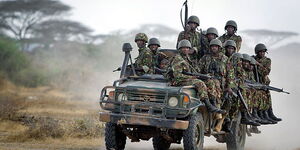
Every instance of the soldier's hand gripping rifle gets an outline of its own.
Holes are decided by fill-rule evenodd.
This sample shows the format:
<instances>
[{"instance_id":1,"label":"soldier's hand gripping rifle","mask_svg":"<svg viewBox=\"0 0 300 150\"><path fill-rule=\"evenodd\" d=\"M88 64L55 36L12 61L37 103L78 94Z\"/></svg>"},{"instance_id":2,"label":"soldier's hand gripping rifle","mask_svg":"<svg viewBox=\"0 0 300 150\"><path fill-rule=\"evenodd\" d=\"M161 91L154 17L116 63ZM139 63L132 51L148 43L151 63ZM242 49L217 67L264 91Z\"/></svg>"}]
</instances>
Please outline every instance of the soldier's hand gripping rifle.
<instances>
[{"instance_id":1,"label":"soldier's hand gripping rifle","mask_svg":"<svg viewBox=\"0 0 300 150\"><path fill-rule=\"evenodd\" d=\"M267 85L252 81L248 80L245 80L245 84L249 87L256 89L266 90L270 90L278 92L287 93L285 94L290 94L289 92L285 91L282 89Z\"/></svg>"}]
</instances>

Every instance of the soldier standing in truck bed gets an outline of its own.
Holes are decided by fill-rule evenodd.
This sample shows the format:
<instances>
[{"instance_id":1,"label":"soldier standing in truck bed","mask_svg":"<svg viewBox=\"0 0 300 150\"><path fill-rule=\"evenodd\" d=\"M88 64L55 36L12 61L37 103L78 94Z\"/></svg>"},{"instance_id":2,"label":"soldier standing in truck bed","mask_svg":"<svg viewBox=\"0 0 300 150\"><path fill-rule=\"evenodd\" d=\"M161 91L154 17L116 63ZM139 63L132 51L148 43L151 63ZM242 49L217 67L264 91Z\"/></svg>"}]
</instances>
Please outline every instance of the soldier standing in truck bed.
<instances>
[{"instance_id":1,"label":"soldier standing in truck bed","mask_svg":"<svg viewBox=\"0 0 300 150\"><path fill-rule=\"evenodd\" d=\"M241 36L237 35L236 34L238 27L237 29L237 24L235 21L231 20L228 20L226 24L224 29L226 30L226 33L224 34L218 38L223 44L228 40L234 40L236 44L236 50L238 53L241 47L242 40Z\"/></svg>"},{"instance_id":2,"label":"soldier standing in truck bed","mask_svg":"<svg viewBox=\"0 0 300 150\"><path fill-rule=\"evenodd\" d=\"M139 54L135 61L135 64L138 69L142 69L144 71L142 72L138 72L138 75L142 75L142 74L146 73L150 74L153 73L153 67L152 54L151 50L146 47L146 43L148 42L148 38L146 34L144 33L137 33L135 37L135 41L137 45L139 53Z\"/></svg>"},{"instance_id":3,"label":"soldier standing in truck bed","mask_svg":"<svg viewBox=\"0 0 300 150\"><path fill-rule=\"evenodd\" d=\"M190 16L188 19L187 24L184 31L180 32L178 36L177 43L176 47L178 48L178 45L181 40L185 39L191 42L192 49L191 49L189 54L191 58L193 63L196 63L192 65L196 65L198 61L199 55L198 53L200 52L202 44L203 36L201 32L196 31L197 27L200 25L200 21L198 17L196 16Z\"/></svg>"}]
</instances>

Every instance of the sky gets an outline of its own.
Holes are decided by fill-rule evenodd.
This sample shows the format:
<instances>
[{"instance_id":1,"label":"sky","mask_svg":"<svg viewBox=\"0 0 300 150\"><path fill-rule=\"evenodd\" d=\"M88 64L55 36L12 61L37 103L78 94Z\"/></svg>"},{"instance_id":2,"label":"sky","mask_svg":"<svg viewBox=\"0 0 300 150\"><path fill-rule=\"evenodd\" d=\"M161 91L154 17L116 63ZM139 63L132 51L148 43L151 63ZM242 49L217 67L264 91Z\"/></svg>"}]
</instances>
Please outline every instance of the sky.
<instances>
[{"instance_id":1,"label":"sky","mask_svg":"<svg viewBox=\"0 0 300 150\"><path fill-rule=\"evenodd\" d=\"M144 24L163 24L177 30L182 30L179 14L184 0L83 0L61 0L66 4L70 5L73 9L69 17L74 20L79 21L83 23L95 31L94 34L107 34L113 31L121 30L128 30L136 28ZM200 19L200 27L205 30L209 27L216 27L220 33L224 32L224 26L227 20L235 20L238 24L238 30L253 29L269 29L279 31L292 31L300 33L300 9L297 8L300 6L300 1L296 0L224 0L188 0L189 8L189 15L197 15Z\"/></svg>"}]
</instances>

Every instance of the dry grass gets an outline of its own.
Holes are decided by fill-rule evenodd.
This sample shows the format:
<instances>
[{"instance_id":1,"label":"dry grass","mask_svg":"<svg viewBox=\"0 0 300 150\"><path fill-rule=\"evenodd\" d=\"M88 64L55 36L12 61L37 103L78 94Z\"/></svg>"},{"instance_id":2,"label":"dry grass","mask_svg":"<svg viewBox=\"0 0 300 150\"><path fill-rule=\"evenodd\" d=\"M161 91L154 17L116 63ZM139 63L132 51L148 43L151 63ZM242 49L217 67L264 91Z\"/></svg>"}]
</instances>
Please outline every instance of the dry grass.
<instances>
[{"instance_id":1,"label":"dry grass","mask_svg":"<svg viewBox=\"0 0 300 150\"><path fill-rule=\"evenodd\" d=\"M9 82L0 79L0 142L0 149L7 148L4 149L18 149L21 147L27 147L41 149L47 149L48 146L51 149L77 148L79 149L83 148L94 149L102 144L100 138L103 133L103 124L98 121L98 111L97 102L79 99L80 96L76 96L76 94L68 93L48 87L31 88L17 87Z\"/></svg>"}]
</instances>

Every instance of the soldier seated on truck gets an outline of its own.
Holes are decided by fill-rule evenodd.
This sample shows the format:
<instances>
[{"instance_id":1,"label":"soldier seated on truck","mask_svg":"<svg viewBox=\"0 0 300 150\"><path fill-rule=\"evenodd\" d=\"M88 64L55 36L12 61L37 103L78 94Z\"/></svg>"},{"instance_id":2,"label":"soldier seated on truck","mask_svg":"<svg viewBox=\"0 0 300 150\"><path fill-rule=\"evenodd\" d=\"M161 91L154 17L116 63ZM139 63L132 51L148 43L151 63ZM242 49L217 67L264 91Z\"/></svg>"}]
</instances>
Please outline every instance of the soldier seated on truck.
<instances>
[{"instance_id":1,"label":"soldier seated on truck","mask_svg":"<svg viewBox=\"0 0 300 150\"><path fill-rule=\"evenodd\" d=\"M191 43L187 40L181 40L178 45L178 47L179 53L175 55L173 59L170 64L170 66L168 69L167 77L170 81L172 86L186 86L191 85L195 86L196 89L200 100L205 103L206 106L209 112L223 113L224 111L218 108L211 104L208 97L207 88L205 84L202 80L196 78L196 77L183 74L183 72L192 72L196 73L198 71L188 62L190 61L189 54L192 47L191 48Z\"/></svg>"}]
</instances>

